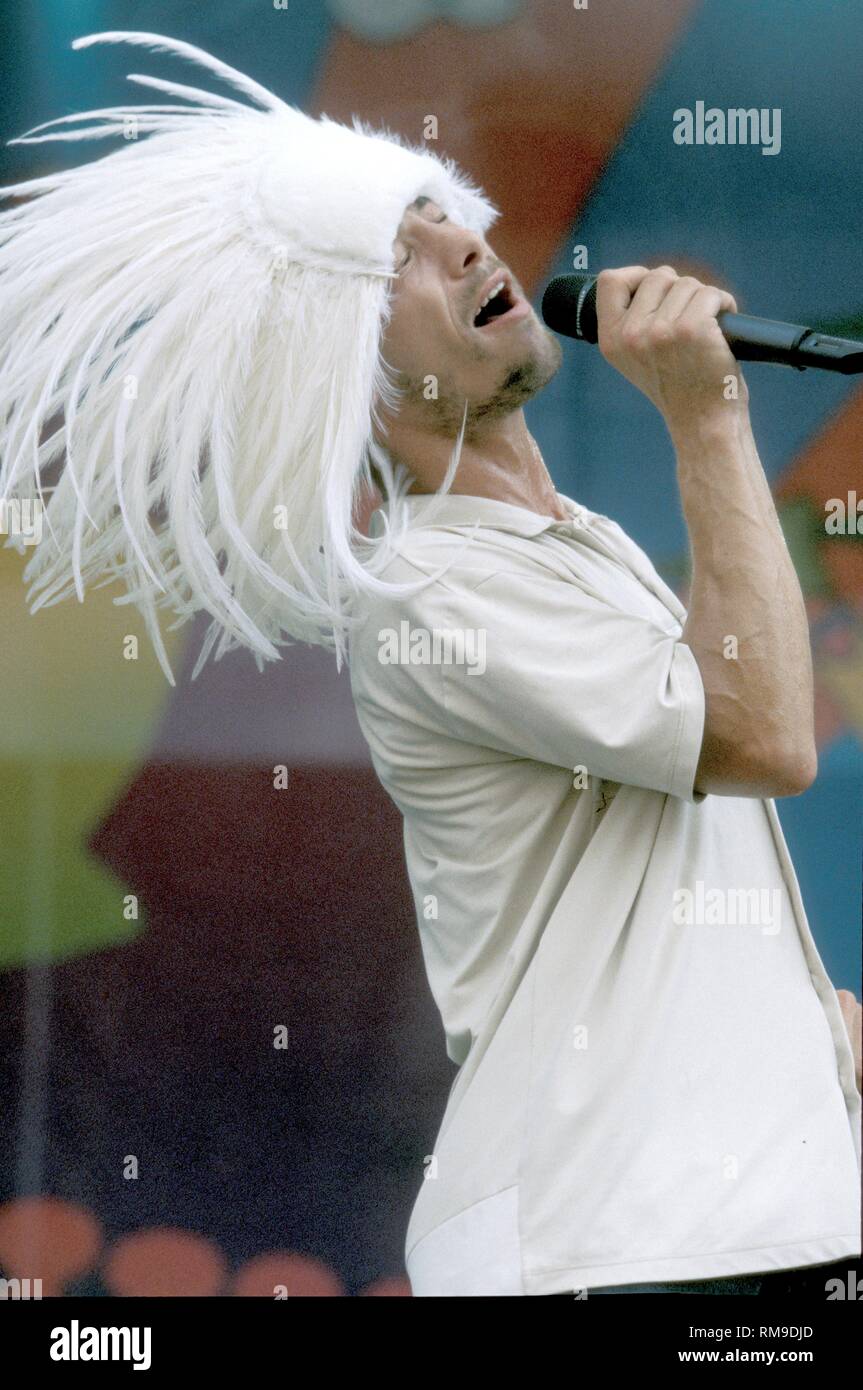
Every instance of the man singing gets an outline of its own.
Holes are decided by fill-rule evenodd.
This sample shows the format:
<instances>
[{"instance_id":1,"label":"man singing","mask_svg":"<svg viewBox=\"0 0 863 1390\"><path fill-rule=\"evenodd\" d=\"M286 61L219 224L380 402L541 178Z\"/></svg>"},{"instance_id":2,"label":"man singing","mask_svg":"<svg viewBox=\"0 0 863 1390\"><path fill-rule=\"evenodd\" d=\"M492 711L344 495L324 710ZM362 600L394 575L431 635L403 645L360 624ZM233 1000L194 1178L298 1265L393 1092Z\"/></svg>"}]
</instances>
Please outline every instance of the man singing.
<instances>
[{"instance_id":1,"label":"man singing","mask_svg":"<svg viewBox=\"0 0 863 1390\"><path fill-rule=\"evenodd\" d=\"M348 658L357 712L379 777L404 816L405 851L428 978L457 1073L407 1231L407 1266L416 1295L544 1295L589 1291L792 1292L809 1274L816 1297L859 1256L859 1006L832 988L812 937L772 798L800 793L815 779L811 665L805 609L749 426L747 388L715 320L734 298L671 269L631 266L599 276L600 350L658 408L670 432L694 566L688 613L617 523L558 493L521 410L557 371L562 352L486 239L497 210L454 164L386 133L309 118L220 60L160 35L114 32L76 40L156 47L203 66L233 88L231 96L135 75L172 102L64 116L24 141L121 137L123 145L103 158L3 190L21 200L0 215L0 498L48 498L45 533L25 568L34 609L117 578L142 616L170 680L156 609L212 619L197 665L242 646L262 665L292 639L319 643ZM383 495L367 536L354 520L372 481Z\"/></svg>"},{"instance_id":2,"label":"man singing","mask_svg":"<svg viewBox=\"0 0 863 1390\"><path fill-rule=\"evenodd\" d=\"M750 430L747 387L715 321L734 297L665 266L602 272L597 297L602 354L659 408L672 438L694 566L688 615L621 527L557 492L520 408L557 370L561 351L483 237L452 224L432 202L408 208L395 246L400 276L384 354L400 370L404 401L382 440L415 481L406 503L414 527L384 577L407 583L457 557L443 577L408 601L374 597L351 655L352 691L379 777L404 815L405 847L428 978L446 1030L448 1055L460 1066L408 1231L406 1259L415 1294L535 1294L569 1290L747 1292L782 1288L755 1275L859 1255L858 1083L838 1001L818 956L772 799L803 792L816 777L812 674L805 607ZM458 475L444 500L431 498L442 483L465 399L469 410ZM389 658L383 636L407 628L397 662ZM423 635L438 633L439 661L428 660ZM482 649L482 668L459 656Z\"/></svg>"}]
</instances>

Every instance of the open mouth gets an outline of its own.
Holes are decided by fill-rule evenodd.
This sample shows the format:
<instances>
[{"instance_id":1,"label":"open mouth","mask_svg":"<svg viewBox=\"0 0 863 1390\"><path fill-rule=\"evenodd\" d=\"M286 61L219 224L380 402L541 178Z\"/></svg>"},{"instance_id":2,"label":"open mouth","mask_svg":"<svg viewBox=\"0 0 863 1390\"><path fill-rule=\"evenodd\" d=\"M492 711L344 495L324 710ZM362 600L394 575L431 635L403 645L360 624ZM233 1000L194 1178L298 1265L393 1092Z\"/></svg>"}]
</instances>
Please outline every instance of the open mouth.
<instances>
[{"instance_id":1,"label":"open mouth","mask_svg":"<svg viewBox=\"0 0 863 1390\"><path fill-rule=\"evenodd\" d=\"M473 327L482 328L511 311L516 305L516 298L513 294L506 278L502 276L493 285L481 303L473 319Z\"/></svg>"}]
</instances>

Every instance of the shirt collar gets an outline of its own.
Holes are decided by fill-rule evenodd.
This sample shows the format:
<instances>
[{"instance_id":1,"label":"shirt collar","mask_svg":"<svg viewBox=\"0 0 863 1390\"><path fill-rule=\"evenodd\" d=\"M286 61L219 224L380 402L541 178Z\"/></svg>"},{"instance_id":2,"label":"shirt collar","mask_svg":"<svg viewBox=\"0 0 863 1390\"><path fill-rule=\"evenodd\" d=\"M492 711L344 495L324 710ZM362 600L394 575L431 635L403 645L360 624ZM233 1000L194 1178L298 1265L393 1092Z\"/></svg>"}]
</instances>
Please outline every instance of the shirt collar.
<instances>
[{"instance_id":1,"label":"shirt collar","mask_svg":"<svg viewBox=\"0 0 863 1390\"><path fill-rule=\"evenodd\" d=\"M569 524L556 517L541 515L529 509L495 499L470 495L449 493L441 497L431 494L411 494L404 498L410 526L470 527L477 522L482 526L505 531L525 537L533 537L555 526L565 526ZM585 509L558 491L557 496L573 520L583 517ZM379 524L376 511L372 518L371 535L375 535Z\"/></svg>"}]
</instances>

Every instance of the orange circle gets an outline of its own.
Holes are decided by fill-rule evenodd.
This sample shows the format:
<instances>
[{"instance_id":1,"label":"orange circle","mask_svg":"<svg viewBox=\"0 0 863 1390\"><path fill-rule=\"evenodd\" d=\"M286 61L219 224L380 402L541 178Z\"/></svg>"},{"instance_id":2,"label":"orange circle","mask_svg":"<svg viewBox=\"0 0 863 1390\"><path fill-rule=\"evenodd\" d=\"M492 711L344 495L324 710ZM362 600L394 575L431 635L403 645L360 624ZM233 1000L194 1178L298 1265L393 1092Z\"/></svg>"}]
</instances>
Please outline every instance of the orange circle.
<instances>
[{"instance_id":1,"label":"orange circle","mask_svg":"<svg viewBox=\"0 0 863 1390\"><path fill-rule=\"evenodd\" d=\"M8 1278L42 1279L42 1296L58 1296L67 1283L94 1268L102 1243L102 1228L97 1218L85 1207L52 1195L35 1195L15 1198L0 1207L0 1265Z\"/></svg>"},{"instance_id":2,"label":"orange circle","mask_svg":"<svg viewBox=\"0 0 863 1390\"><path fill-rule=\"evenodd\" d=\"M231 1291L234 1296L271 1298L305 1296L344 1296L345 1289L337 1274L325 1263L311 1257L288 1251L276 1251L258 1255L244 1263L236 1273Z\"/></svg>"},{"instance_id":3,"label":"orange circle","mask_svg":"<svg viewBox=\"0 0 863 1390\"><path fill-rule=\"evenodd\" d=\"M212 1296L221 1291L227 1274L227 1263L221 1251L215 1243L197 1233L177 1228L162 1227L136 1231L119 1239L108 1252L102 1267L103 1280L110 1293L119 1296L159 1297Z\"/></svg>"},{"instance_id":4,"label":"orange circle","mask_svg":"<svg viewBox=\"0 0 863 1390\"><path fill-rule=\"evenodd\" d=\"M413 1297L411 1286L407 1276L391 1276L381 1278L368 1285L360 1291L360 1296L395 1297Z\"/></svg>"}]
</instances>

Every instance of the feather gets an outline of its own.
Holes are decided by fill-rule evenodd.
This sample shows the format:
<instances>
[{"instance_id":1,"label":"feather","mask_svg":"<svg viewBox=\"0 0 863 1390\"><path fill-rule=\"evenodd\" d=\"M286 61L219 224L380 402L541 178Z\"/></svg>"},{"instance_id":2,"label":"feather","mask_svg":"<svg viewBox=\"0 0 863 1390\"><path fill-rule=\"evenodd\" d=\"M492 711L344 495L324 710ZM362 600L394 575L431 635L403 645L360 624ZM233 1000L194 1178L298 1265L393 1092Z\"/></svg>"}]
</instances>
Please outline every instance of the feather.
<instances>
[{"instance_id":1,"label":"feather","mask_svg":"<svg viewBox=\"0 0 863 1390\"><path fill-rule=\"evenodd\" d=\"M135 81L191 103L104 108L38 124L15 144L123 137L133 117L137 137L89 162L0 189L2 200L25 199L0 213L0 498L39 498L49 534L31 552L23 573L32 612L110 584L123 586L113 602L138 608L167 680L174 682L158 622L166 612L177 629L203 611L211 618L193 673L238 647L251 651L259 670L293 640L317 643L345 658L356 596L365 592L410 593L423 584L391 585L379 576L407 524L402 501L409 481L379 457L391 491L391 520L379 545L358 534L353 521L357 493L367 484L377 406L399 398L380 349L395 279L391 245L404 208L424 191L465 224L484 231L497 212L455 167L400 139L307 116L226 65L190 45L152 34L109 32L77 40L73 47L126 41L194 61L241 92L253 105L134 73ZM460 456L464 424L444 484L449 486ZM55 486L45 487L44 470L62 463Z\"/></svg>"},{"instance_id":2,"label":"feather","mask_svg":"<svg viewBox=\"0 0 863 1390\"><path fill-rule=\"evenodd\" d=\"M235 100L197 88L135 73L126 74L126 80L132 83L145 86L176 96L180 96L204 106L218 107L224 110L241 111L245 109L243 105Z\"/></svg>"},{"instance_id":3,"label":"feather","mask_svg":"<svg viewBox=\"0 0 863 1390\"><path fill-rule=\"evenodd\" d=\"M204 115L192 108L173 105L151 105L138 105L133 108L104 108L82 113L75 113L48 121L34 127L23 135L6 142L10 145L29 143L37 143L30 137L51 126L63 125L76 121L98 117L114 117L116 122L121 123L128 120L133 111L137 121L143 115L154 115L166 112L179 112L190 117ZM71 138L80 138L80 132L75 132ZM42 138L60 138L50 135Z\"/></svg>"},{"instance_id":4,"label":"feather","mask_svg":"<svg viewBox=\"0 0 863 1390\"><path fill-rule=\"evenodd\" d=\"M208 69L267 109L278 110L285 106L280 99L256 82L227 64L189 43L146 32L134 31L106 31L75 39L71 46L77 50L101 43L126 43L148 47L155 51L179 56Z\"/></svg>"}]
</instances>

